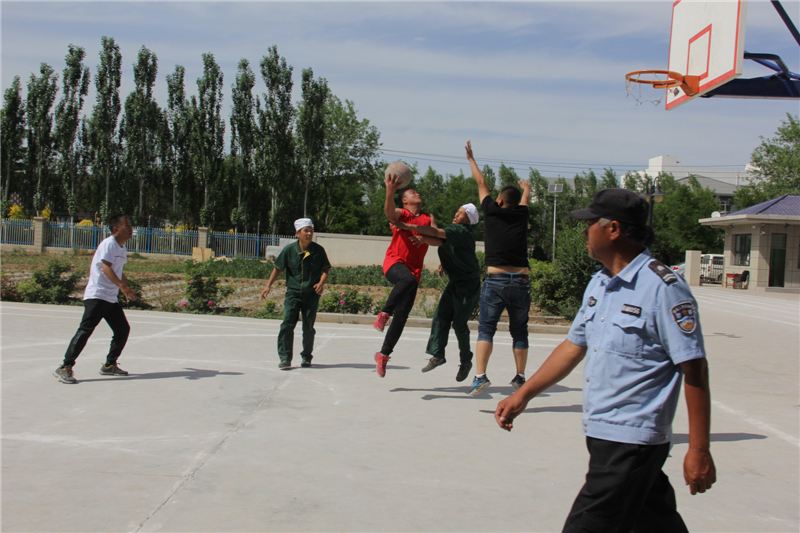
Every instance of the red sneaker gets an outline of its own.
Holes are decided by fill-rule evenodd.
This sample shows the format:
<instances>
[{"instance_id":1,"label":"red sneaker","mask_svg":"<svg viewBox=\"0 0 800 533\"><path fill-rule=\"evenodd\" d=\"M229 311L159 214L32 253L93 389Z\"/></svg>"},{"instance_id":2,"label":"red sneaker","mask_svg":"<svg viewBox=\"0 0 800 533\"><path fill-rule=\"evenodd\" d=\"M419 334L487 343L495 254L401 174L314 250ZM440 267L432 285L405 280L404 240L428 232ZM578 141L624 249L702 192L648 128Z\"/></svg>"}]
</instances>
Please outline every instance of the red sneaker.
<instances>
[{"instance_id":1,"label":"red sneaker","mask_svg":"<svg viewBox=\"0 0 800 533\"><path fill-rule=\"evenodd\" d=\"M374 358L376 362L376 371L381 378L385 377L387 364L390 359L390 356L384 355L380 352L376 352Z\"/></svg>"},{"instance_id":2,"label":"red sneaker","mask_svg":"<svg viewBox=\"0 0 800 533\"><path fill-rule=\"evenodd\" d=\"M374 323L374 328L382 333L390 317L388 313L384 312L380 312L377 317Z\"/></svg>"}]
</instances>

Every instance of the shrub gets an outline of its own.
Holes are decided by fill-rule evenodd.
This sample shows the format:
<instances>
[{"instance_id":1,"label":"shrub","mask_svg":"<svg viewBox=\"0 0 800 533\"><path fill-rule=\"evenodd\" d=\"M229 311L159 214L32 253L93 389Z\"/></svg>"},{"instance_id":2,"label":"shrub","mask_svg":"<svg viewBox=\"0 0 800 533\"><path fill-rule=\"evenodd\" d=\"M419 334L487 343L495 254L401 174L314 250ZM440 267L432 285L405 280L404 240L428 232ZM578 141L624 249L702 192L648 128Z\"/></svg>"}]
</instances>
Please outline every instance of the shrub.
<instances>
[{"instance_id":1,"label":"shrub","mask_svg":"<svg viewBox=\"0 0 800 533\"><path fill-rule=\"evenodd\" d=\"M255 318L266 319L283 319L283 313L278 307L277 303L271 300L266 300L262 309L255 311L251 316Z\"/></svg>"},{"instance_id":2,"label":"shrub","mask_svg":"<svg viewBox=\"0 0 800 533\"><path fill-rule=\"evenodd\" d=\"M215 308L219 305L220 301L234 292L234 287L228 285L224 286L219 286L219 279L215 276L204 276L201 268L197 268L186 275L186 286L185 290L186 302L181 304L184 309L191 312L205 313L214 312Z\"/></svg>"},{"instance_id":3,"label":"shrub","mask_svg":"<svg viewBox=\"0 0 800 533\"><path fill-rule=\"evenodd\" d=\"M27 219L28 217L23 207L15 204L11 207L9 211L8 218L11 219L20 220Z\"/></svg>"},{"instance_id":4,"label":"shrub","mask_svg":"<svg viewBox=\"0 0 800 533\"><path fill-rule=\"evenodd\" d=\"M76 227L83 227L81 228L88 227L94 227L94 226L93 222L89 219L85 219L83 220L82 220L76 224Z\"/></svg>"},{"instance_id":5,"label":"shrub","mask_svg":"<svg viewBox=\"0 0 800 533\"><path fill-rule=\"evenodd\" d=\"M384 276L382 266L378 265L332 268L329 273L327 283L334 285L380 286L391 286Z\"/></svg>"},{"instance_id":6,"label":"shrub","mask_svg":"<svg viewBox=\"0 0 800 533\"><path fill-rule=\"evenodd\" d=\"M321 298L319 305L319 311L324 312L338 312L350 314L357 314L361 313L365 314L371 311L373 306L373 300L371 296L365 294L361 294L354 288L350 287L340 291L336 290L330 291Z\"/></svg>"},{"instance_id":7,"label":"shrub","mask_svg":"<svg viewBox=\"0 0 800 533\"><path fill-rule=\"evenodd\" d=\"M74 271L75 265L56 259L49 261L45 268L33 272L31 280L19 284L19 291L22 297L26 302L37 303L66 303L78 283L84 275Z\"/></svg>"},{"instance_id":8,"label":"shrub","mask_svg":"<svg viewBox=\"0 0 800 533\"><path fill-rule=\"evenodd\" d=\"M22 297L15 282L6 274L0 274L0 300L14 302L18 302L22 301Z\"/></svg>"},{"instance_id":9,"label":"shrub","mask_svg":"<svg viewBox=\"0 0 800 533\"><path fill-rule=\"evenodd\" d=\"M250 259L237 257L229 261L208 261L200 263L187 259L185 267L187 273L200 272L205 276L210 276L253 279L268 279L274 267L273 263L269 261L263 263L257 259Z\"/></svg>"}]
</instances>

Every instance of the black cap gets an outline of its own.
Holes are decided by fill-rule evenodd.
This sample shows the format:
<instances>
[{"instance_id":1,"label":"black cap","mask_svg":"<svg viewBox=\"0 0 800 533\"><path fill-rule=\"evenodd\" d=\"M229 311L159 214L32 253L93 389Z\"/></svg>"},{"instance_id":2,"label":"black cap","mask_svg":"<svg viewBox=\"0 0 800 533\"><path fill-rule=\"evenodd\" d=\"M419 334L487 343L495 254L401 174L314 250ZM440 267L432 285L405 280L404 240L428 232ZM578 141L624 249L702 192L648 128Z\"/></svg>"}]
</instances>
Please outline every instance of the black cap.
<instances>
[{"instance_id":1,"label":"black cap","mask_svg":"<svg viewBox=\"0 0 800 533\"><path fill-rule=\"evenodd\" d=\"M570 211L569 215L575 219L586 220L597 218L604 218L636 226L646 226L648 215L648 202L640 195L627 189L611 188L595 192L592 203L585 209Z\"/></svg>"}]
</instances>

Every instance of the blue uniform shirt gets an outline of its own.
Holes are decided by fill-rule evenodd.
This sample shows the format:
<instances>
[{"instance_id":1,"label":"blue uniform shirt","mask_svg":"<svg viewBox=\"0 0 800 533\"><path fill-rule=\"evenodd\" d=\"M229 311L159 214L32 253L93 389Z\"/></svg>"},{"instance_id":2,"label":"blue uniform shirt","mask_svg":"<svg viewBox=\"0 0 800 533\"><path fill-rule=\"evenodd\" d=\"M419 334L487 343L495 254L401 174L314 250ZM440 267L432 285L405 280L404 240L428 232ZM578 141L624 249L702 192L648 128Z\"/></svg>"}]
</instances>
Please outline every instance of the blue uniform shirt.
<instances>
[{"instance_id":1,"label":"blue uniform shirt","mask_svg":"<svg viewBox=\"0 0 800 533\"><path fill-rule=\"evenodd\" d=\"M586 289L581 308L566 338L575 345L587 347L583 388L583 430L585 435L604 440L636 444L662 444L672 439L672 423L679 397L682 378L679 363L706 356L696 303L685 280L651 257L646 249L612 279L605 268L595 274Z\"/></svg>"}]
</instances>

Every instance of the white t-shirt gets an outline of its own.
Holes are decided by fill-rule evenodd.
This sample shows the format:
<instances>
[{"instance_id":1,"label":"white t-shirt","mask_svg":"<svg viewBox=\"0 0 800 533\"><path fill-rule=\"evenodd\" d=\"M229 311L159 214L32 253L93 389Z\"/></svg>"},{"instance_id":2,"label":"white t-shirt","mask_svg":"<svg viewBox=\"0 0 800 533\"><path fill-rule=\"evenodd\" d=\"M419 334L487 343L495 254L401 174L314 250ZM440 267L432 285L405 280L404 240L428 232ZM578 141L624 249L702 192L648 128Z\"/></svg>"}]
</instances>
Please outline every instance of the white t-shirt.
<instances>
[{"instance_id":1,"label":"white t-shirt","mask_svg":"<svg viewBox=\"0 0 800 533\"><path fill-rule=\"evenodd\" d=\"M110 236L100 243L92 259L89 282L86 287L83 299L99 299L113 303L117 303L119 289L105 274L102 269L104 260L112 264L112 269L118 278L122 279L124 265L127 261L127 251L125 246L120 246L113 236Z\"/></svg>"}]
</instances>

